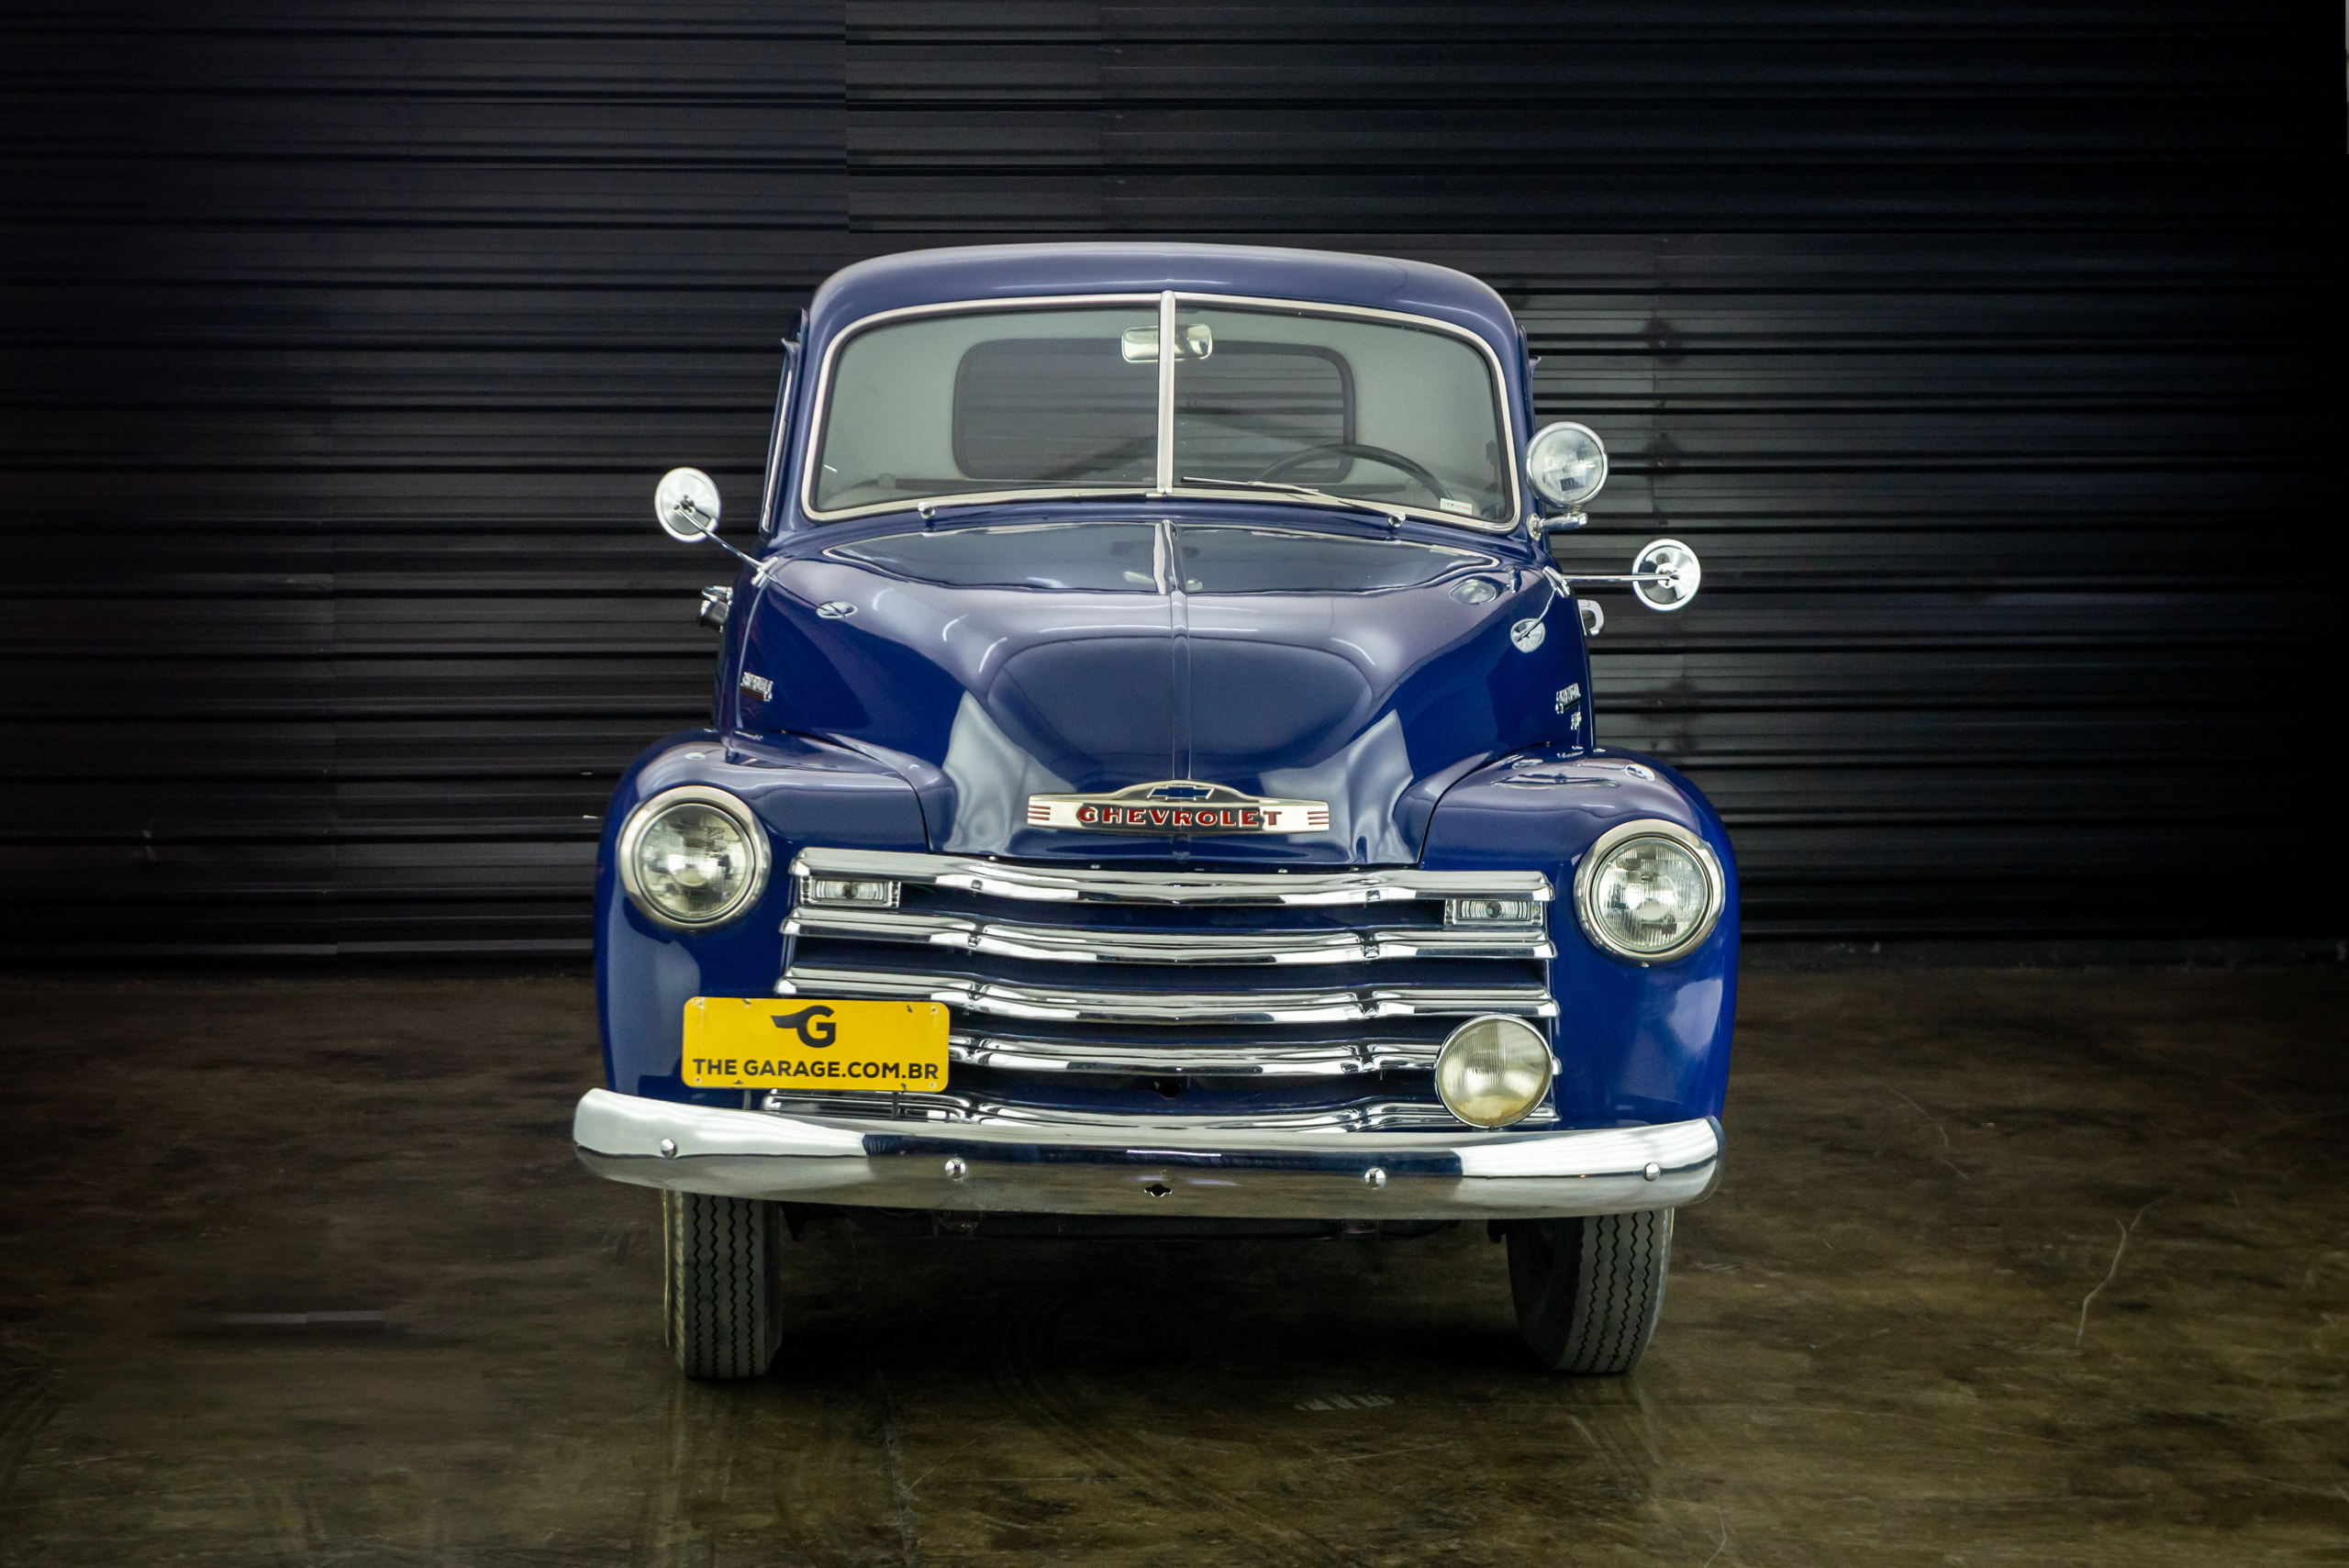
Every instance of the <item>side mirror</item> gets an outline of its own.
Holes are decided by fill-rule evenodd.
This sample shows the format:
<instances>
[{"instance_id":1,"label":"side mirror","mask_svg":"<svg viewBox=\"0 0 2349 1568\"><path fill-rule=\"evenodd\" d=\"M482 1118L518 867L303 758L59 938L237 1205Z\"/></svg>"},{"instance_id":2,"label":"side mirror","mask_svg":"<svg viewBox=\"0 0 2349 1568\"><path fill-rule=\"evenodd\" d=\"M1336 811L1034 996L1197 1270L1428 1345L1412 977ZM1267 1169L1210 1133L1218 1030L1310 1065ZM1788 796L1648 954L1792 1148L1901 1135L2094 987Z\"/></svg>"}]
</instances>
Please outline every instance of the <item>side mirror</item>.
<instances>
[{"instance_id":1,"label":"side mirror","mask_svg":"<svg viewBox=\"0 0 2349 1568\"><path fill-rule=\"evenodd\" d=\"M717 531L722 506L718 486L704 472L689 467L679 467L663 475L655 491L655 516L663 531L679 542L711 542L752 570L757 583L763 584L768 565L719 539ZM712 624L707 593L701 615L704 625ZM719 612L717 624L723 625L723 612Z\"/></svg>"},{"instance_id":2,"label":"side mirror","mask_svg":"<svg viewBox=\"0 0 2349 1568\"><path fill-rule=\"evenodd\" d=\"M674 468L659 482L655 495L656 518L664 531L680 542L696 542L715 536L723 505L716 484L703 471L689 467Z\"/></svg>"},{"instance_id":3,"label":"side mirror","mask_svg":"<svg viewBox=\"0 0 2349 1568\"><path fill-rule=\"evenodd\" d=\"M1635 596L1651 610L1672 613L1684 607L1696 597L1701 584L1701 564L1696 551L1681 542L1672 539L1661 539L1645 545L1634 560L1631 584Z\"/></svg>"},{"instance_id":4,"label":"side mirror","mask_svg":"<svg viewBox=\"0 0 2349 1568\"><path fill-rule=\"evenodd\" d=\"M1694 600L1701 586L1702 568L1695 550L1673 539L1659 539L1649 543L1637 553L1629 574L1582 574L1552 571L1552 580L1565 591L1577 586L1630 586L1641 603L1653 610L1667 613L1679 610ZM1596 635L1605 617L1586 599L1583 604L1587 634Z\"/></svg>"},{"instance_id":5,"label":"side mirror","mask_svg":"<svg viewBox=\"0 0 2349 1568\"><path fill-rule=\"evenodd\" d=\"M1564 510L1563 517L1543 518L1534 526L1536 539L1561 528L1579 528L1587 520L1579 506L1600 491L1608 476L1608 459L1602 440L1586 426L1569 420L1547 425L1534 436L1528 449L1527 473L1533 489L1542 499Z\"/></svg>"}]
</instances>

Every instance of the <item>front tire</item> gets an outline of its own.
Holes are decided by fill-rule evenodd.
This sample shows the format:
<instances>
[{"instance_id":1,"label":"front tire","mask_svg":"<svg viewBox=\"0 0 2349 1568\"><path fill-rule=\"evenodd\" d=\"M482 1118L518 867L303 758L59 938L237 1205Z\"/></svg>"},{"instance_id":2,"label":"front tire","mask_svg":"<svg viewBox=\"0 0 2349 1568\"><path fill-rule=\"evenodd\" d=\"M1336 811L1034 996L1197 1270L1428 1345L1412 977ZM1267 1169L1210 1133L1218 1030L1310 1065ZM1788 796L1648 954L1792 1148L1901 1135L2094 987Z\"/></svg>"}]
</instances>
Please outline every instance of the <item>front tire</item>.
<instances>
[{"instance_id":1,"label":"front tire","mask_svg":"<svg viewBox=\"0 0 2349 1568\"><path fill-rule=\"evenodd\" d=\"M1653 1336L1665 1292L1674 1210L1666 1210L1518 1222L1507 1233L1512 1294L1520 1334L1542 1364L1553 1371L1586 1374L1620 1374L1633 1370Z\"/></svg>"},{"instance_id":2,"label":"front tire","mask_svg":"<svg viewBox=\"0 0 2349 1568\"><path fill-rule=\"evenodd\" d=\"M665 1263L664 1336L685 1374L697 1379L740 1379L763 1375L780 1345L778 1206L771 1202L666 1191L662 1194Z\"/></svg>"}]
</instances>

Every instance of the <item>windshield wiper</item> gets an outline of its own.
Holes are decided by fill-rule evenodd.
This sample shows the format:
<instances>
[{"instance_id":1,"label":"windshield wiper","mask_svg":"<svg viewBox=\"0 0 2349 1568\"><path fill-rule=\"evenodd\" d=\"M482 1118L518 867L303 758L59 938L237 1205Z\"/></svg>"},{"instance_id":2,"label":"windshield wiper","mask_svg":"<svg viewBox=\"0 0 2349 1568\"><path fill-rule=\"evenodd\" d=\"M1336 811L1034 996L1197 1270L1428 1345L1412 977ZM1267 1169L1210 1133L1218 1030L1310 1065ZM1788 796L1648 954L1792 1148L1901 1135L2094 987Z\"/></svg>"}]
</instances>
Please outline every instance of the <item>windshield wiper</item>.
<instances>
[{"instance_id":1,"label":"windshield wiper","mask_svg":"<svg viewBox=\"0 0 2349 1568\"><path fill-rule=\"evenodd\" d=\"M1177 485L1195 485L1277 493L1299 497L1334 506L1368 512L1398 526L1407 515L1399 508L1388 507L1371 501L1342 496L1308 487L1269 481L1181 476L1176 480Z\"/></svg>"},{"instance_id":2,"label":"windshield wiper","mask_svg":"<svg viewBox=\"0 0 2349 1568\"><path fill-rule=\"evenodd\" d=\"M1130 486L1071 489L1063 495L1056 490L1041 491L1028 495L1019 500L1008 500L1002 493L961 494L950 492L935 495L912 498L891 505L887 510L863 514L868 517L886 516L895 511L916 510L926 521L938 511L951 507L1030 504L1054 498L1075 501L1130 498L1157 495L1152 486L1137 484Z\"/></svg>"}]
</instances>

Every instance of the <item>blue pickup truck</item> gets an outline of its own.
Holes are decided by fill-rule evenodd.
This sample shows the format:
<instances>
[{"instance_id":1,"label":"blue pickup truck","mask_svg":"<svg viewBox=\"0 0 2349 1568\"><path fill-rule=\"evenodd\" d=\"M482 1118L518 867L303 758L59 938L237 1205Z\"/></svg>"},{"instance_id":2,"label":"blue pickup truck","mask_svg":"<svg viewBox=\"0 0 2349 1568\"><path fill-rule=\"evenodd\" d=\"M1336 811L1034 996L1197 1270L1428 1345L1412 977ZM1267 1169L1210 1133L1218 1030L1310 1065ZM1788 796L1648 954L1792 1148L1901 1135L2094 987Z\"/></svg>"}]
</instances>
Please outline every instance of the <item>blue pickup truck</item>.
<instances>
[{"instance_id":1,"label":"blue pickup truck","mask_svg":"<svg viewBox=\"0 0 2349 1568\"><path fill-rule=\"evenodd\" d=\"M726 550L740 570L701 606L722 637L710 725L657 742L627 771L609 808L596 880L597 978L607 1080L576 1107L576 1151L594 1173L662 1193L668 1342L690 1376L761 1375L782 1338L777 1276L789 1239L819 1222L929 1236L1410 1236L1473 1221L1505 1241L1519 1325L1542 1366L1589 1374L1629 1371L1655 1329L1675 1211L1717 1183L1736 975L1738 902L1731 845L1709 802L1664 763L1598 743L1587 649L1606 585L1671 614L1698 592L1696 552L1659 539L1612 577L1562 573L1547 543L1606 480L1604 446L1581 424L1534 425L1526 339L1499 295L1465 274L1402 260L1225 245L1065 244L943 249L860 262L820 288L788 347L753 541L722 540L718 488L694 468L661 481L655 516L675 539Z\"/></svg>"}]
</instances>

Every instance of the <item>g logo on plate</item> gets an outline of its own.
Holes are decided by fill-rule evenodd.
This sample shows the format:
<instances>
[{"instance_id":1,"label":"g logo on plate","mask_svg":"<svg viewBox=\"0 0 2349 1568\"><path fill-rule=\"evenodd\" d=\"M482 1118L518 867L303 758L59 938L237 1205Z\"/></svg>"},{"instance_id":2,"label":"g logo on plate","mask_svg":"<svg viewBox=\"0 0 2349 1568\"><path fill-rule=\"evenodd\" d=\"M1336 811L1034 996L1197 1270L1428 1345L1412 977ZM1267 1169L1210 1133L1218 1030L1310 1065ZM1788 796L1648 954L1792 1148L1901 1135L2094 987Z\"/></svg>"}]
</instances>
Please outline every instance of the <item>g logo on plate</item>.
<instances>
[{"instance_id":1,"label":"g logo on plate","mask_svg":"<svg viewBox=\"0 0 2349 1568\"><path fill-rule=\"evenodd\" d=\"M792 1029L797 1034L802 1043L811 1048L821 1049L834 1042L837 1031L833 1007L818 1004L795 1013L770 1016L775 1028Z\"/></svg>"}]
</instances>

